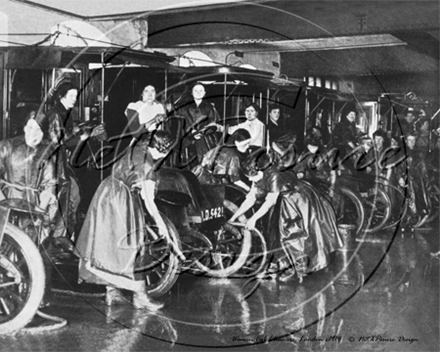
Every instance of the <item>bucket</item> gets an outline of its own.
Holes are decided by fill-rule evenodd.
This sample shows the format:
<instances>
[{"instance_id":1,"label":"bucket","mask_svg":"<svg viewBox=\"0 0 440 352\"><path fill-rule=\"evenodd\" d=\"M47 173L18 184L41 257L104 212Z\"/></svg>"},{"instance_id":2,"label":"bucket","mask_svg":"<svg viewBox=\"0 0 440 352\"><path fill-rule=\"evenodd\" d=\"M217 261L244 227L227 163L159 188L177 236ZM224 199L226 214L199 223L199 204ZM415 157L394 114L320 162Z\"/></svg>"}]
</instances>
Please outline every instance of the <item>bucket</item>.
<instances>
[{"instance_id":1,"label":"bucket","mask_svg":"<svg viewBox=\"0 0 440 352\"><path fill-rule=\"evenodd\" d=\"M343 242L343 246L339 249L337 250L344 251L353 250L355 249L356 237L356 226L354 225L345 224L341 224L339 225L338 226L338 230L341 236Z\"/></svg>"}]
</instances>

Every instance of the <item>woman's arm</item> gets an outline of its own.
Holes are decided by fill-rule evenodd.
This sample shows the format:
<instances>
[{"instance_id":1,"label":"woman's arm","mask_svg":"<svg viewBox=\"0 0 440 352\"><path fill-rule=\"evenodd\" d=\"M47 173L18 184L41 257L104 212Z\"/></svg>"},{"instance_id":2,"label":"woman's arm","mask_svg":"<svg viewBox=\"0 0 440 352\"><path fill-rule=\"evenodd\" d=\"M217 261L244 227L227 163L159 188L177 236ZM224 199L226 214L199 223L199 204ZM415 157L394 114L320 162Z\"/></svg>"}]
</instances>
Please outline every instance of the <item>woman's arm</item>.
<instances>
[{"instance_id":1,"label":"woman's arm","mask_svg":"<svg viewBox=\"0 0 440 352\"><path fill-rule=\"evenodd\" d=\"M247 184L240 180L237 181L233 183L235 184L235 185L239 187L244 189L244 190L248 192L250 191L250 187Z\"/></svg>"},{"instance_id":2,"label":"woman's arm","mask_svg":"<svg viewBox=\"0 0 440 352\"><path fill-rule=\"evenodd\" d=\"M147 210L152 216L156 222L159 232L162 236L168 236L167 228L164 222L154 201L155 196L154 192L155 188L155 181L149 180L145 180L141 182L141 196L144 201Z\"/></svg>"},{"instance_id":3,"label":"woman's arm","mask_svg":"<svg viewBox=\"0 0 440 352\"><path fill-rule=\"evenodd\" d=\"M264 202L255 214L248 220L246 224L246 228L249 230L255 229L255 225L258 219L259 219L265 215L276 203L279 195L279 193L268 193L266 197Z\"/></svg>"},{"instance_id":4,"label":"woman's arm","mask_svg":"<svg viewBox=\"0 0 440 352\"><path fill-rule=\"evenodd\" d=\"M256 199L256 190L253 186L250 191L246 197L244 201L240 206L238 210L235 213L230 219L229 222L233 222L239 217L245 213L251 208L255 205Z\"/></svg>"}]
</instances>

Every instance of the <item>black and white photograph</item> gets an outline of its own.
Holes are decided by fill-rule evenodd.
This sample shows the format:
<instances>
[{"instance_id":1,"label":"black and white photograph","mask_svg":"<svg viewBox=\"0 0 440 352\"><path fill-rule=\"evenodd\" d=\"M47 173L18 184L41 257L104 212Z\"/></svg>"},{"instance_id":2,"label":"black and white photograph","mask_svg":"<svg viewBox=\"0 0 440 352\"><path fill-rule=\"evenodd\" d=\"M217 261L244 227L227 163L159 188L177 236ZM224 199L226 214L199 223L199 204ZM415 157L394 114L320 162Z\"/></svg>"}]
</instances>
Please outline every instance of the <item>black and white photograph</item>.
<instances>
[{"instance_id":1,"label":"black and white photograph","mask_svg":"<svg viewBox=\"0 0 440 352\"><path fill-rule=\"evenodd\" d=\"M440 1L431 0L0 0L0 352L264 351L333 352L344 351L431 352L440 351L440 214Z\"/></svg>"}]
</instances>

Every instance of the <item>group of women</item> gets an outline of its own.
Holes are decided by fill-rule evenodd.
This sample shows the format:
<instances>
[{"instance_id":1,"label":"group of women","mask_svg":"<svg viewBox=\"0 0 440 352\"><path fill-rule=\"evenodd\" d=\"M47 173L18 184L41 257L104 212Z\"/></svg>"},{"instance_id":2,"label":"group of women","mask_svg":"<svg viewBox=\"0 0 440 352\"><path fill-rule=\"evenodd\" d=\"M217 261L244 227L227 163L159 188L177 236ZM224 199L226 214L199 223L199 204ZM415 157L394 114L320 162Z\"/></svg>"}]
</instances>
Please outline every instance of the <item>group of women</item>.
<instances>
[{"instance_id":1,"label":"group of women","mask_svg":"<svg viewBox=\"0 0 440 352\"><path fill-rule=\"evenodd\" d=\"M80 279L92 283L107 285L106 304L118 304L126 300L120 289L134 291L133 302L135 307L155 310L162 306L152 301L146 293L144 272L149 259L142 233L153 225L159 229L159 236L166 236L167 228L153 200L157 186L157 162L170 153L174 142L169 132L164 129L149 130L147 125L138 122L141 114L155 105L154 100L149 97L151 101L136 105L130 104L126 111L129 121L137 119L131 111L137 110L139 115L135 130L136 141L131 144L126 154L113 165L112 174L101 183L92 201L77 242L77 248L80 254ZM248 124L230 129L231 134L227 144L219 145L204 153L199 166L194 170L202 183L230 182L235 184L248 193L245 200L229 221L233 222L259 202L263 203L246 222L247 229L255 229L258 220L267 214L272 225L267 236L270 249L276 255L280 281L289 281L296 275L300 278L310 273L323 268L328 264L331 252L341 247L343 243L338 232L334 213L330 204L321 198L311 185L298 179L295 174L282 169L283 146L278 146L279 154L251 145L256 139L251 125L257 117L257 108L252 105L245 108ZM203 104L204 86L196 85L192 91L194 101L188 105L187 132L199 131L209 125L216 124L215 111L209 103ZM145 223L141 201L152 219L152 223ZM156 123L162 121L160 112L146 120ZM189 143L197 145L198 135L193 133ZM144 91L146 95L152 86L147 86Z\"/></svg>"},{"instance_id":2,"label":"group of women","mask_svg":"<svg viewBox=\"0 0 440 352\"><path fill-rule=\"evenodd\" d=\"M90 205L77 242L80 258L79 279L87 282L107 285L106 304L111 305L125 302L126 298L122 290L132 291L134 307L158 310L162 305L151 300L146 293L145 280L146 267L151 259L146 251L144 232L156 227L158 237L166 237L168 229L154 202L157 185L157 169L163 160L176 146L194 150L198 165L193 170L202 184L231 183L243 189L247 194L243 202L229 221L233 222L252 208L253 212L246 222L246 229L263 228L269 251L273 252L276 260L270 270L276 270L279 281L286 282L292 280L295 276L299 278L328 266L331 253L344 246L337 227L334 209L328 200L320 196L318 191L309 181L312 176L332 181L343 166L331 167L329 160L316 158L320 145L319 138L313 135L305 141L307 149L302 157L292 162L293 141L284 139L272 141L270 150L262 147L262 136L265 126L258 119L258 106L251 104L245 108L246 122L227 129L230 135L226 143L210 146L203 138L203 131L211 125L222 131L225 127L218 124L218 116L212 105L203 100L205 88L198 83L192 90L192 101L180 110L185 122L184 129L174 136L181 140L175 140L167 130L164 109L156 100L156 92L152 85L145 87L141 101L128 105L126 112L129 127L135 137L124 155L114 163L111 175L101 183ZM341 129L350 130L350 124ZM146 220L144 207L150 220ZM265 217L267 221L258 222Z\"/></svg>"}]
</instances>

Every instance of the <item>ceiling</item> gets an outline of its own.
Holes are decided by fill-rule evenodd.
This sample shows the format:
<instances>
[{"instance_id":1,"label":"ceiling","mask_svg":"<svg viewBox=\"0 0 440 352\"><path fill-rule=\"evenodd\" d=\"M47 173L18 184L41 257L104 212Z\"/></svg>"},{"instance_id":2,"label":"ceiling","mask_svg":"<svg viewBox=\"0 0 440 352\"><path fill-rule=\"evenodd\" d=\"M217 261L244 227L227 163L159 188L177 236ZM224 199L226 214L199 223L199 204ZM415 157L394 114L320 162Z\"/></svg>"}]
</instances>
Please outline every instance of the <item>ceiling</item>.
<instances>
[{"instance_id":1,"label":"ceiling","mask_svg":"<svg viewBox=\"0 0 440 352\"><path fill-rule=\"evenodd\" d=\"M370 1L352 0L348 1L318 0L311 1L292 0L288 1L252 1L215 8L203 8L196 11L183 9L177 13L171 11L149 15L149 45L154 48L177 47L218 48L248 52L263 52L272 51L281 53L282 73L295 77L314 75L361 76L368 75L433 73L438 80L440 46L439 45L439 1Z\"/></svg>"},{"instance_id":2,"label":"ceiling","mask_svg":"<svg viewBox=\"0 0 440 352\"><path fill-rule=\"evenodd\" d=\"M120 19L135 15L141 16L164 11L170 11L183 8L189 8L218 5L222 5L234 2L239 2L244 0L75 0L71 1L63 0L11 0L18 2L41 8L45 8L46 10L63 14L76 18L84 20L115 19Z\"/></svg>"},{"instance_id":3,"label":"ceiling","mask_svg":"<svg viewBox=\"0 0 440 352\"><path fill-rule=\"evenodd\" d=\"M231 53L238 51L245 53L273 52L280 53L281 74L293 79L309 76L327 76L347 78L368 76L372 78L384 75L397 77L401 81L408 78L408 82L421 82L423 90L438 100L439 95L440 29L440 1L436 0L285 0L244 1L212 0L80 0L72 1L50 0L9 0L84 21L114 21L148 17L148 45L150 49L183 48L187 51L219 48Z\"/></svg>"}]
</instances>

